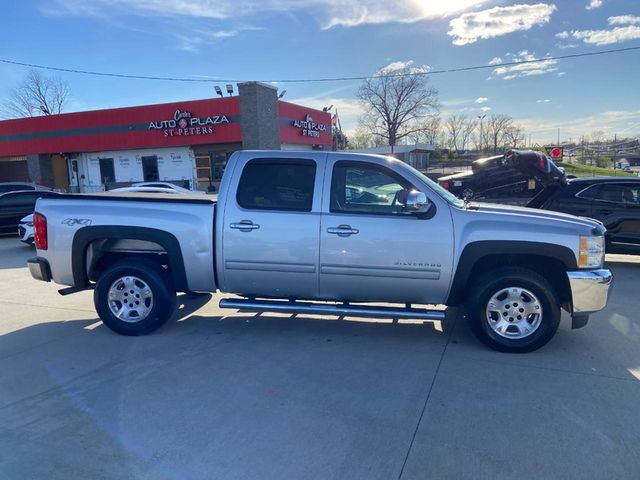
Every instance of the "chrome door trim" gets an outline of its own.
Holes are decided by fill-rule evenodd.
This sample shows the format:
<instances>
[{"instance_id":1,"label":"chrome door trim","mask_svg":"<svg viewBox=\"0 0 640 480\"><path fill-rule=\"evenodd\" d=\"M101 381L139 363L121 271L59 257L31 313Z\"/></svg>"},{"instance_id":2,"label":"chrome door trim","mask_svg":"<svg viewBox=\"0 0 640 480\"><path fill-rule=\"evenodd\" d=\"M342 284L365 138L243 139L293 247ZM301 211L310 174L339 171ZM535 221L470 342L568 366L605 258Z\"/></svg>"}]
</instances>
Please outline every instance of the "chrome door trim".
<instances>
[{"instance_id":1,"label":"chrome door trim","mask_svg":"<svg viewBox=\"0 0 640 480\"><path fill-rule=\"evenodd\" d=\"M402 278L432 280L439 280L441 271L438 269L421 269L399 268L391 268L371 267L351 265L331 265L323 264L320 268L321 274L338 275L351 275L373 277Z\"/></svg>"},{"instance_id":2,"label":"chrome door trim","mask_svg":"<svg viewBox=\"0 0 640 480\"><path fill-rule=\"evenodd\" d=\"M257 271L268 271L292 273L315 273L316 269L315 265L311 264L285 263L257 262L227 260L225 263L225 268L230 270Z\"/></svg>"}]
</instances>

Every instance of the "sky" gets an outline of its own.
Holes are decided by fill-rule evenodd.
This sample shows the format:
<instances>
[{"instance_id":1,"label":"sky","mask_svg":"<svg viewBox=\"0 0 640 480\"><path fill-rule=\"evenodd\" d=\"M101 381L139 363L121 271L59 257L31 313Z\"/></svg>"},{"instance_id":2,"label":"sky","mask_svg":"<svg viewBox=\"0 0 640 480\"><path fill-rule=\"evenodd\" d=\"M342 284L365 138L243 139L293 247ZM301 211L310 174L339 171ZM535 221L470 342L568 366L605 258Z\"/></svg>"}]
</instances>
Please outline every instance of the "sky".
<instances>
[{"instance_id":1,"label":"sky","mask_svg":"<svg viewBox=\"0 0 640 480\"><path fill-rule=\"evenodd\" d=\"M619 137L640 135L640 51L506 67L495 66L502 62L640 46L640 0L561 0L553 1L459 0L83 0L25 0L5 3L0 21L0 59L66 68L137 75L181 77L199 79L276 81L286 79L310 79L372 75L383 67L396 68L404 65L436 71L478 65L492 66L478 71L429 75L429 83L439 90L442 115L461 114L472 116L498 114L512 115L536 144L555 141L559 128L561 141L577 140L596 131ZM72 94L69 111L149 104L213 97L215 83L190 83L108 78L66 73L46 73L59 76L69 83ZM355 97L360 81L296 83L275 83L280 90L287 90L283 99L319 108L333 104L347 133L355 130L362 109ZM26 67L0 63L0 103L26 74Z\"/></svg>"}]
</instances>

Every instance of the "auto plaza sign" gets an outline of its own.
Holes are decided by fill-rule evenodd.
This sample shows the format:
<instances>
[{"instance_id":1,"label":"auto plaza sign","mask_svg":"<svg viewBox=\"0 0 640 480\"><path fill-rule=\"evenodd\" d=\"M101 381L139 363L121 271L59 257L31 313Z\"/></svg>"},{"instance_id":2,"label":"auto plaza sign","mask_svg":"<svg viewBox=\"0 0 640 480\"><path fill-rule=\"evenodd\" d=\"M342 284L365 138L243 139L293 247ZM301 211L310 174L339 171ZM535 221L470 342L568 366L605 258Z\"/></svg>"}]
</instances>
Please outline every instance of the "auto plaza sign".
<instances>
[{"instance_id":1,"label":"auto plaza sign","mask_svg":"<svg viewBox=\"0 0 640 480\"><path fill-rule=\"evenodd\" d=\"M319 124L314 122L312 117L308 113L303 120L295 120L291 122L293 127L301 129L302 136L312 137L319 138L321 132L327 132L329 128L326 124Z\"/></svg>"},{"instance_id":2,"label":"auto plaza sign","mask_svg":"<svg viewBox=\"0 0 640 480\"><path fill-rule=\"evenodd\" d=\"M214 125L228 124L230 122L226 115L218 115L202 117L194 117L191 112L178 109L174 112L174 119L150 122L148 128L150 130L163 130L165 137L197 135L205 135L214 133Z\"/></svg>"}]
</instances>

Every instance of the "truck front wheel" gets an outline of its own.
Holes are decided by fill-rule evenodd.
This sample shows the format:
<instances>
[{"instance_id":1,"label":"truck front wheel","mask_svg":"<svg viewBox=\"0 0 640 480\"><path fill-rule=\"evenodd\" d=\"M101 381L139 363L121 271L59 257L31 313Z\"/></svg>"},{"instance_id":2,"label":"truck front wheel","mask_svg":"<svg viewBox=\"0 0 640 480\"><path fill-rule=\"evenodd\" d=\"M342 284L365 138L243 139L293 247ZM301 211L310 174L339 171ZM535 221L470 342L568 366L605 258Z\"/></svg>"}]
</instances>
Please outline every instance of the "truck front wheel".
<instances>
[{"instance_id":1,"label":"truck front wheel","mask_svg":"<svg viewBox=\"0 0 640 480\"><path fill-rule=\"evenodd\" d=\"M499 268L488 273L475 281L471 289L471 296L467 306L467 316L472 330L481 341L493 349L504 352L521 353L533 351L545 345L557 331L561 316L559 302L551 284L536 272L522 268Z\"/></svg>"},{"instance_id":2,"label":"truck front wheel","mask_svg":"<svg viewBox=\"0 0 640 480\"><path fill-rule=\"evenodd\" d=\"M104 271L98 279L94 293L94 303L97 313L104 324L117 333L130 336L143 335L153 332L165 323L172 315L175 307L176 293L166 272L159 267L149 262L133 262L129 260L118 262Z\"/></svg>"}]
</instances>

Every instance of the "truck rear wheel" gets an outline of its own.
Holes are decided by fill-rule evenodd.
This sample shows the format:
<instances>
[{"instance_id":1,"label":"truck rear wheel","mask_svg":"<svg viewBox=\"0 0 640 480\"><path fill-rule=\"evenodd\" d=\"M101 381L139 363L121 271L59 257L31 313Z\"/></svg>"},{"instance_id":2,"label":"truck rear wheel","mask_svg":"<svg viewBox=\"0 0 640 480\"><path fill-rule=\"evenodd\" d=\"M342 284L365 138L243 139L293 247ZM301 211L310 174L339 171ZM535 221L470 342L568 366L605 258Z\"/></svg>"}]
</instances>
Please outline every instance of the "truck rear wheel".
<instances>
[{"instance_id":1,"label":"truck rear wheel","mask_svg":"<svg viewBox=\"0 0 640 480\"><path fill-rule=\"evenodd\" d=\"M543 346L553 337L559 326L561 315L558 299L549 282L534 271L522 268L499 268L488 273L474 283L471 289L471 297L467 305L467 315L472 331L484 343L493 349L504 352L521 353L533 351Z\"/></svg>"},{"instance_id":2,"label":"truck rear wheel","mask_svg":"<svg viewBox=\"0 0 640 480\"><path fill-rule=\"evenodd\" d=\"M98 279L94 293L94 303L97 313L104 324L117 333L130 336L144 335L153 332L164 324L172 315L175 307L176 299L176 292L168 275L160 267L148 262L137 262L129 260L118 262L104 271Z\"/></svg>"}]
</instances>

